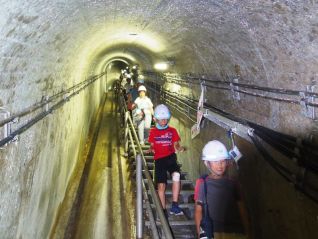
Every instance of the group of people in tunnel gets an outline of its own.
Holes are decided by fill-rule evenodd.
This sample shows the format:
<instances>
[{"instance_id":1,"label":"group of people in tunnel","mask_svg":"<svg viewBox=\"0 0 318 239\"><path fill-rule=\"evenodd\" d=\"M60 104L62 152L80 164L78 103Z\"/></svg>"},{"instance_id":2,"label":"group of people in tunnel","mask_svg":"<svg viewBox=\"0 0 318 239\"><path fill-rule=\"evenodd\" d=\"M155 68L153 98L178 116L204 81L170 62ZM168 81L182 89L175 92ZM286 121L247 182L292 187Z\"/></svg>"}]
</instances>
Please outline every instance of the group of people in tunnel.
<instances>
[{"instance_id":1,"label":"group of people in tunnel","mask_svg":"<svg viewBox=\"0 0 318 239\"><path fill-rule=\"evenodd\" d=\"M151 126L152 120L152 116L154 113L153 108L153 104L150 98L146 95L147 91L146 87L144 85L144 79L142 75L138 75L138 77L131 77L136 75L138 73L129 71L129 67L123 71L121 78L123 79L121 84L122 84L125 99L127 103L127 107L130 112L133 119L134 124L138 127L138 135L141 146L148 142L149 131Z\"/></svg>"},{"instance_id":2,"label":"group of people in tunnel","mask_svg":"<svg viewBox=\"0 0 318 239\"><path fill-rule=\"evenodd\" d=\"M180 144L181 139L177 130L169 125L169 121L171 117L171 112L167 106L163 104L157 105L153 111L153 102L147 95L147 90L144 84L144 78L139 75L133 79L131 73L128 68L122 71L121 82L124 95L127 103L127 107L130 112L137 127L140 144L150 143L150 147L146 153L153 153L155 167L154 178L163 210L167 220L169 215L184 215L183 211L178 203L181 185L180 183L181 175L180 167L177 161L177 153L185 151L186 148ZM235 163L229 152L224 144L217 140L212 140L205 145L202 151L201 159L208 170L209 174L201 176L196 182L194 193L195 205L195 212L194 217L198 238L238 238L252 238L248 215L243 202L240 187L237 181L230 177L227 169ZM166 201L165 194L167 183L167 172L170 173L172 181L172 203L168 214L166 207ZM154 127L151 128L152 122Z\"/></svg>"}]
</instances>

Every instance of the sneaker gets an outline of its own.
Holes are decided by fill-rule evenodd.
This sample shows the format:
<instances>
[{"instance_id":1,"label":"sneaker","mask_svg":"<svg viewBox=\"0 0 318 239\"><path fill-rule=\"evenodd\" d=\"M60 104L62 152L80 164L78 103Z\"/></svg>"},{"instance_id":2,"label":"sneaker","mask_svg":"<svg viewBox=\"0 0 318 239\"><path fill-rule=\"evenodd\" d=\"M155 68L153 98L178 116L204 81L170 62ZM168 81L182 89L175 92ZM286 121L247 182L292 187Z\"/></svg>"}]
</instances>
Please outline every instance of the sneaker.
<instances>
[{"instance_id":1,"label":"sneaker","mask_svg":"<svg viewBox=\"0 0 318 239\"><path fill-rule=\"evenodd\" d=\"M199 238L202 239L208 239L208 237L206 235L205 231L203 231L203 230L200 226L200 231Z\"/></svg>"},{"instance_id":2,"label":"sneaker","mask_svg":"<svg viewBox=\"0 0 318 239\"><path fill-rule=\"evenodd\" d=\"M178 205L179 204L172 204L171 208L170 209L170 214L179 215L183 215L183 211L181 209Z\"/></svg>"}]
</instances>

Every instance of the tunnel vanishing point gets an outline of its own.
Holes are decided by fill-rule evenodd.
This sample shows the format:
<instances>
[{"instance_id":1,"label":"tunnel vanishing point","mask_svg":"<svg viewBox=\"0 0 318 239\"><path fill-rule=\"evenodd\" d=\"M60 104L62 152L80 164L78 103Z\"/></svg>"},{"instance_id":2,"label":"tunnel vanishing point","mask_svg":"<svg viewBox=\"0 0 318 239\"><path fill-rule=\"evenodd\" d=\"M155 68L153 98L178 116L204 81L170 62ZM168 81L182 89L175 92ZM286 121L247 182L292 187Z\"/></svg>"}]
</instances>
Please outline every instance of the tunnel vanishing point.
<instances>
[{"instance_id":1,"label":"tunnel vanishing point","mask_svg":"<svg viewBox=\"0 0 318 239\"><path fill-rule=\"evenodd\" d=\"M79 179L83 172L92 128L103 100L108 101L115 81L123 67L137 65L145 77L145 85L153 89L152 96L155 103L166 102L172 111L171 125L178 129L183 143L189 149L178 159L193 181L207 170L200 160L201 149L208 140L217 139L223 142L229 147L228 128L222 126L219 115L253 129L249 134L239 127L234 128L235 143L244 156L239 162L239 176L256 239L278 238L299 239L318 239L318 124L318 2L314 0L196 0L29 0L1 1L0 12L1 49L0 54L0 220L0 238L6 239L17 238L63 238L75 195L80 186ZM210 110L199 127L201 132L192 139L191 129L197 120L196 105L204 88L204 103ZM192 102L195 109L172 101L172 96ZM112 149L105 140L105 156ZM158 69L153 66L159 63L165 64L166 69ZM106 137L117 137L118 132L114 131ZM112 168L115 164L110 165L101 163L101 167ZM112 127L111 123L105 126L105 130ZM116 238L105 234L103 238ZM113 187L104 190L119 190ZM103 215L100 220L108 220Z\"/></svg>"}]
</instances>

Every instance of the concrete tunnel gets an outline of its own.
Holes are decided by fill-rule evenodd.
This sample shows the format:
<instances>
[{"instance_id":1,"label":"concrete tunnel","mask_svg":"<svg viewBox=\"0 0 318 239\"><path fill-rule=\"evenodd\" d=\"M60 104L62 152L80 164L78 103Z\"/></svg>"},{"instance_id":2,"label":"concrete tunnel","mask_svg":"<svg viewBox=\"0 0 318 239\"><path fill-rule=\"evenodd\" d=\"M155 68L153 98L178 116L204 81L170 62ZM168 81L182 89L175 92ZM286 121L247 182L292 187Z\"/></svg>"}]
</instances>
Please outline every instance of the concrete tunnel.
<instances>
[{"instance_id":1,"label":"concrete tunnel","mask_svg":"<svg viewBox=\"0 0 318 239\"><path fill-rule=\"evenodd\" d=\"M145 84L157 84L168 91L198 100L201 92L200 84L183 83L195 77L200 79L231 83L207 89L206 100L212 106L237 117L280 133L280 137L289 136L298 142L294 151L306 144L317 150L317 113L318 5L317 1L271 1L251 0L237 1L199 0L151 1L115 0L58 0L54 1L38 0L26 1L1 1L0 14L1 44L0 121L20 112L27 112L30 107L57 93L70 88L96 75L106 72L103 76L71 98L61 107L55 110L0 148L0 238L63 238L80 177L84 170L87 143L91 135L90 129L106 94L111 94L111 87L123 67L137 65L145 74ZM318 234L317 157L312 157L300 163L292 156L288 157L271 145L263 143L264 147L280 164L294 172L291 182L278 173L252 143L244 138L235 136L236 143L244 157L239 163L239 177L255 234L257 239L266 238L316 238ZM199 135L191 139L192 122L171 106L173 117L170 123L179 130L183 144L189 148L179 159L192 181L207 170L199 159L204 143L214 138L228 144L227 130L209 120L204 121ZM1 125L1 140L29 121L49 104L15 118L8 124ZM163 62L169 66L165 71L154 69L154 64ZM111 234L93 237L114 238ZM163 81L172 75L174 81ZM133 237L133 229L131 233L122 237ZM196 114L192 113L189 117L196 119ZM244 88L244 84L257 87Z\"/></svg>"}]
</instances>

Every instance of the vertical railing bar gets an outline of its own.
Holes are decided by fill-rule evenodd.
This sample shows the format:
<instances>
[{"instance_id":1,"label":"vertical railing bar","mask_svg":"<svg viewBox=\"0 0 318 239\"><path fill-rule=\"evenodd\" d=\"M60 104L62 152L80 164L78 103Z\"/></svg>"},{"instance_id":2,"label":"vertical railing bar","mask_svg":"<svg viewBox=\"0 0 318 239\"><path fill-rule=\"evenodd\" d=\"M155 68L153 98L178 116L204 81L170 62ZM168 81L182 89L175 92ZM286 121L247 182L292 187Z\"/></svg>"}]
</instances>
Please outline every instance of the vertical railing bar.
<instances>
[{"instance_id":1,"label":"vertical railing bar","mask_svg":"<svg viewBox=\"0 0 318 239\"><path fill-rule=\"evenodd\" d=\"M137 196L136 205L137 211L136 215L137 213L137 224L136 233L137 239L141 239L143 236L143 212L142 193L142 161L141 156L139 153L136 158L136 180Z\"/></svg>"}]
</instances>

